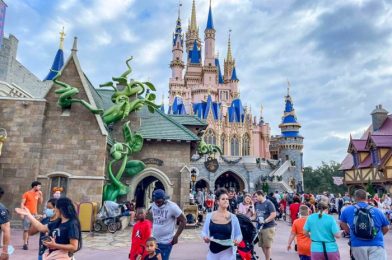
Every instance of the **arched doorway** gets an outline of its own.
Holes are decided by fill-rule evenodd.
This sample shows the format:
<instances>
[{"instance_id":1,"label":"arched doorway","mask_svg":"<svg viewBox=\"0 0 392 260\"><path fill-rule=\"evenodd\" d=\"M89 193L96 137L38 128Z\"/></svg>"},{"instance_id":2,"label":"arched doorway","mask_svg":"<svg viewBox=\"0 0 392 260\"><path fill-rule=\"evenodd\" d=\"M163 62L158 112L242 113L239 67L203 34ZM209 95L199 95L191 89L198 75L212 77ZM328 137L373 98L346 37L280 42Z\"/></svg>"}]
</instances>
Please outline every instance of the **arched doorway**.
<instances>
[{"instance_id":1,"label":"arched doorway","mask_svg":"<svg viewBox=\"0 0 392 260\"><path fill-rule=\"evenodd\" d=\"M150 167L152 168L147 168L137 175L132 178L129 187L131 191L128 195L128 200L135 199L137 205L135 206L143 205L147 208L152 198L152 193L154 190L159 188L164 190L168 196L173 196L173 184L170 180L167 175L158 169Z\"/></svg>"},{"instance_id":2,"label":"arched doorway","mask_svg":"<svg viewBox=\"0 0 392 260\"><path fill-rule=\"evenodd\" d=\"M207 181L203 179L198 180L195 184L195 188L196 190L200 188L201 189L208 188L209 190L209 185Z\"/></svg>"},{"instance_id":3,"label":"arched doorway","mask_svg":"<svg viewBox=\"0 0 392 260\"><path fill-rule=\"evenodd\" d=\"M165 190L165 189L161 181L156 178L157 177L151 176L147 176L149 177L146 177L141 181L138 184L135 191L134 196L136 203L136 208L137 208L141 207L146 208L151 200L153 191L157 189L161 189Z\"/></svg>"},{"instance_id":4,"label":"arched doorway","mask_svg":"<svg viewBox=\"0 0 392 260\"><path fill-rule=\"evenodd\" d=\"M235 192L243 191L245 188L245 184L243 180L235 173L230 171L227 171L220 175L215 181L215 189L222 187L227 188L225 189L233 188L237 191Z\"/></svg>"}]
</instances>

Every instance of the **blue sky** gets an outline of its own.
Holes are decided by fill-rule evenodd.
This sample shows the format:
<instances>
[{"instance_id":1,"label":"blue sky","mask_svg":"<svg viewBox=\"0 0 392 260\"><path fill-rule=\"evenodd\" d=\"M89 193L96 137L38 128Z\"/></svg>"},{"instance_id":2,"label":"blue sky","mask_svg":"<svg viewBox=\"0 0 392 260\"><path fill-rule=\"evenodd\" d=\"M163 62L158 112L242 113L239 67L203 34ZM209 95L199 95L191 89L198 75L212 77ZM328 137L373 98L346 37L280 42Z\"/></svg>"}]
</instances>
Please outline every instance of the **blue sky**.
<instances>
[{"instance_id":1,"label":"blue sky","mask_svg":"<svg viewBox=\"0 0 392 260\"><path fill-rule=\"evenodd\" d=\"M291 93L299 121L302 125L301 134L305 137L304 160L306 165L318 166L323 161L341 161L345 156L350 132L355 137L359 137L371 122L370 114L377 104L383 104L388 111L392 111L392 2L388 1L347 0L343 1L285 0L212 0L214 24L216 31L216 49L220 52L221 64L227 50L228 29L232 29L232 48L240 81L241 99L259 116L259 106L263 104L265 121L270 123L272 134L279 134L279 125L284 107L284 98L288 79L292 86ZM85 1L69 0L65 1L9 0L5 24L5 35L12 33L19 39L18 60L40 78L45 78L58 48L60 29L66 27L65 54L67 58L72 45L73 36L78 36L78 54L83 69L95 86L124 71L124 59L133 55L133 78L152 81L158 89L158 97L167 96L171 54L171 39L177 16L178 0L97 0ZM209 0L196 0L197 19L200 29L200 37L204 39ZM191 10L191 0L182 0L181 17L184 31L187 26Z\"/></svg>"}]
</instances>

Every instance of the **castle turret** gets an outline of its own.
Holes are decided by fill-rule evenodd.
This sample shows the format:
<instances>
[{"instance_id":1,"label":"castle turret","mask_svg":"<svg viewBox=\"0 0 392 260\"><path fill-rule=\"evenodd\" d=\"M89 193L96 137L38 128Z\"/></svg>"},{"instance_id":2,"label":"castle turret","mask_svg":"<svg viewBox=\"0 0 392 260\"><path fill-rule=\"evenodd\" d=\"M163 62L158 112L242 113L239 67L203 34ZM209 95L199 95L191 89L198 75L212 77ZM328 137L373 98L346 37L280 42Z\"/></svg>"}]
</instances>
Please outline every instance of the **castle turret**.
<instances>
[{"instance_id":1,"label":"castle turret","mask_svg":"<svg viewBox=\"0 0 392 260\"><path fill-rule=\"evenodd\" d=\"M55 76L57 73L57 72L61 70L64 64L64 59L63 46L65 37L64 26L63 29L60 33L60 45L58 50L56 54L51 68L48 74L45 78L44 80L52 80Z\"/></svg>"},{"instance_id":2,"label":"castle turret","mask_svg":"<svg viewBox=\"0 0 392 260\"><path fill-rule=\"evenodd\" d=\"M278 126L281 130L281 136L279 142L279 158L284 162L288 160L292 163L290 164L295 167L292 172L292 176L298 185L299 181L303 188L303 178L302 174L303 166L303 156L302 152L303 146L303 137L299 133L299 129L301 128L301 124L297 120L296 114L293 106L293 102L289 92L290 88L290 82L289 84L286 97L285 95L285 108L284 113L282 119L282 123Z\"/></svg>"},{"instance_id":3,"label":"castle turret","mask_svg":"<svg viewBox=\"0 0 392 260\"><path fill-rule=\"evenodd\" d=\"M184 42L184 37L182 31L180 13L181 3L178 8L178 18L177 18L175 30L173 34L172 47L172 59L170 65L172 71L172 75L169 81L169 106L173 103L176 96L178 96L185 99L185 100L190 98L190 93L186 89L184 83L183 76L183 72L185 65L183 60Z\"/></svg>"},{"instance_id":4,"label":"castle turret","mask_svg":"<svg viewBox=\"0 0 392 260\"><path fill-rule=\"evenodd\" d=\"M210 1L210 3L208 17L207 23L205 31L205 56L204 65L207 66L214 66L215 60L215 56L214 58L215 52L215 30L213 24L212 12L211 7L211 0Z\"/></svg>"},{"instance_id":5,"label":"castle turret","mask_svg":"<svg viewBox=\"0 0 392 260\"><path fill-rule=\"evenodd\" d=\"M179 5L178 12L178 18L177 18L175 31L173 35L172 52L172 60L170 64L170 66L172 70L172 77L173 81L178 81L182 79L182 73L184 68L183 55L183 47L184 43L181 24L180 13L180 7Z\"/></svg>"}]
</instances>

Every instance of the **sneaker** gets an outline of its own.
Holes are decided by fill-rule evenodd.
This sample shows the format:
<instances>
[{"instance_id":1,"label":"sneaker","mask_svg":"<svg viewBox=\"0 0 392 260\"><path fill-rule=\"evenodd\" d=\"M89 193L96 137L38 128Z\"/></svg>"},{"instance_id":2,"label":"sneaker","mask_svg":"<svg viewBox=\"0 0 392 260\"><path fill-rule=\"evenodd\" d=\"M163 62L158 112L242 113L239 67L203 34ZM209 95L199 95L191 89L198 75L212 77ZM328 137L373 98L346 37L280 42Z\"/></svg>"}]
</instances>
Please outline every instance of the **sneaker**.
<instances>
[{"instance_id":1,"label":"sneaker","mask_svg":"<svg viewBox=\"0 0 392 260\"><path fill-rule=\"evenodd\" d=\"M23 250L28 250L28 245L26 244L23 245Z\"/></svg>"}]
</instances>

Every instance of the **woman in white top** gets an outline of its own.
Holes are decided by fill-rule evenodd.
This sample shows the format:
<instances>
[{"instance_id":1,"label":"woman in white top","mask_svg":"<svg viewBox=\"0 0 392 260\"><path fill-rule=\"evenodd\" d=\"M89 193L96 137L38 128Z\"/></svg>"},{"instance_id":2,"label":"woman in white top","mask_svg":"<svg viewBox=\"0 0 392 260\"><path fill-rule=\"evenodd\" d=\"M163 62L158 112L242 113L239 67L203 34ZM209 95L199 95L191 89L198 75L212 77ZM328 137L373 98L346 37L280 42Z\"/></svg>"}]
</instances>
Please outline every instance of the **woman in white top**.
<instances>
[{"instance_id":1,"label":"woman in white top","mask_svg":"<svg viewBox=\"0 0 392 260\"><path fill-rule=\"evenodd\" d=\"M246 192L243 202L239 204L238 213L245 215L251 219L253 218L255 214L255 210L253 204L251 196L251 194L247 193Z\"/></svg>"}]
</instances>

